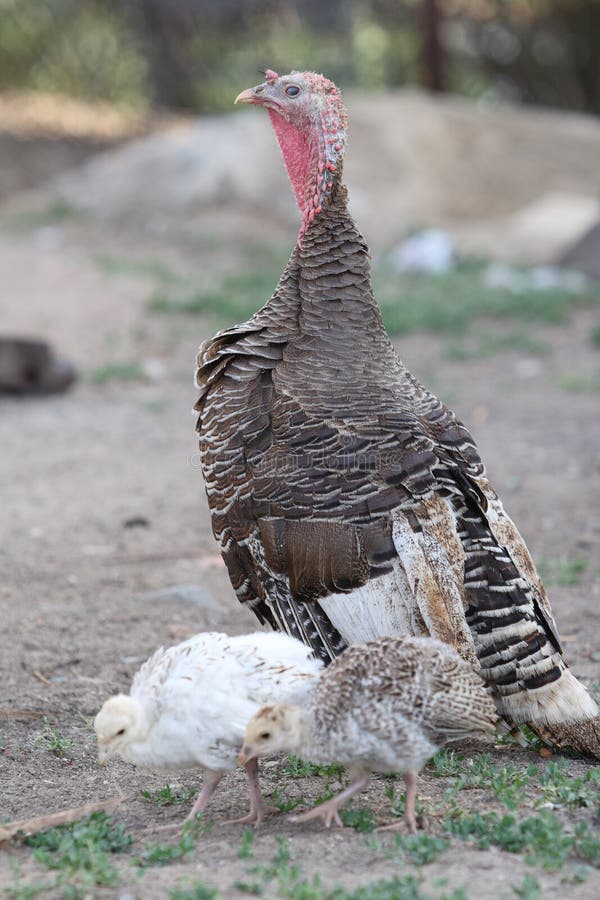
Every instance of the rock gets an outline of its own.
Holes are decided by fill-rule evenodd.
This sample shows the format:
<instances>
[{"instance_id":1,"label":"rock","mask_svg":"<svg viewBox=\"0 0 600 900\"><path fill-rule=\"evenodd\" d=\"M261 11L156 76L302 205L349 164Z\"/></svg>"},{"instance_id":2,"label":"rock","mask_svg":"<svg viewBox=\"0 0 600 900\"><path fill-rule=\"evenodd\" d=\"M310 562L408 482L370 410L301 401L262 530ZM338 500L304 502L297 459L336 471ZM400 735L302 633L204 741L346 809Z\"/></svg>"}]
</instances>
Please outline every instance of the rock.
<instances>
[{"instance_id":1,"label":"rock","mask_svg":"<svg viewBox=\"0 0 600 900\"><path fill-rule=\"evenodd\" d=\"M161 602L190 603L202 607L206 610L217 612L222 612L221 607L218 601L214 598L210 592L198 585L192 584L184 584L165 588L146 594L142 599L147 602Z\"/></svg>"},{"instance_id":2,"label":"rock","mask_svg":"<svg viewBox=\"0 0 600 900\"><path fill-rule=\"evenodd\" d=\"M573 243L558 259L559 265L575 269L583 273L596 282L600 282L600 222L596 222L585 234Z\"/></svg>"},{"instance_id":3,"label":"rock","mask_svg":"<svg viewBox=\"0 0 600 900\"><path fill-rule=\"evenodd\" d=\"M16 394L48 394L65 391L73 384L77 377L76 369L70 362L55 355L51 347L43 341L3 337L0 341L0 392L8 392Z\"/></svg>"},{"instance_id":4,"label":"rock","mask_svg":"<svg viewBox=\"0 0 600 900\"><path fill-rule=\"evenodd\" d=\"M451 270L455 264L455 258L453 241L448 233L440 229L428 229L410 236L393 250L390 256L392 267L398 272L414 272L434 274L442 274Z\"/></svg>"},{"instance_id":5,"label":"rock","mask_svg":"<svg viewBox=\"0 0 600 900\"><path fill-rule=\"evenodd\" d=\"M575 294L583 292L589 284L585 275L580 272L567 269L562 269L555 266L539 266L523 270L508 264L495 262L486 267L483 274L483 280L486 287L494 289L505 289L517 294L535 291L559 290Z\"/></svg>"},{"instance_id":6,"label":"rock","mask_svg":"<svg viewBox=\"0 0 600 900\"><path fill-rule=\"evenodd\" d=\"M502 218L479 219L463 225L456 225L452 231L459 252L464 255L490 257L494 259L523 264L551 264L558 258L575 242L580 239L600 216L600 202L593 196L576 193L557 192L544 194L529 204Z\"/></svg>"}]
</instances>

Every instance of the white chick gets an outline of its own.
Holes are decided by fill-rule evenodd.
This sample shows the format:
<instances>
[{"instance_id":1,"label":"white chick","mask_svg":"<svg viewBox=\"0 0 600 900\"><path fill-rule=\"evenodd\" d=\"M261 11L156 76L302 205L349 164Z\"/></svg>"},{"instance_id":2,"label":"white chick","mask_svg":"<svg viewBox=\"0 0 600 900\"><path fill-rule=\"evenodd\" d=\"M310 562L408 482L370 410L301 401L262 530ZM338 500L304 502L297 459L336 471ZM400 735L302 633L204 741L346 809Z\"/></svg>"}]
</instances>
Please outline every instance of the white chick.
<instances>
[{"instance_id":1,"label":"white chick","mask_svg":"<svg viewBox=\"0 0 600 900\"><path fill-rule=\"evenodd\" d=\"M218 633L202 633L166 650L161 648L143 665L134 677L129 695L118 694L107 700L95 718L94 726L98 740L98 760L104 764L115 754L136 765L169 770L200 768L205 774L203 786L189 814L188 819L205 809L215 789L226 772L234 769L248 721L267 702L305 705L323 664L312 656L312 649L283 633L258 633L233 637ZM246 765L250 797L250 814L236 821L258 824L268 812L260 794L257 760L252 758Z\"/></svg>"}]
</instances>

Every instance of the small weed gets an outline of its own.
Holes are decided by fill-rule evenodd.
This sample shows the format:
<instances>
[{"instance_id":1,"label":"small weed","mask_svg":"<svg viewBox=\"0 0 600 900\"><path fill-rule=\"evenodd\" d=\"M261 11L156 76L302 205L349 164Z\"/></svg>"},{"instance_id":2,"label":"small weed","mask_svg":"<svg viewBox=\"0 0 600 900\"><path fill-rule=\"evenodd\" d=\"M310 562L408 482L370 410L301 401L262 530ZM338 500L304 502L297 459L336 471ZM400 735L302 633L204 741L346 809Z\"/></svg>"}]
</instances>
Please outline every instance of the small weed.
<instances>
[{"instance_id":1,"label":"small weed","mask_svg":"<svg viewBox=\"0 0 600 900\"><path fill-rule=\"evenodd\" d=\"M484 333L478 336L476 342L472 342L457 344L450 344L445 351L445 356L449 359L455 361L464 361L475 359L485 358L495 354L506 352L517 352L523 354L539 356L548 354L550 350L548 343L523 331L512 331L505 334Z\"/></svg>"},{"instance_id":2,"label":"small weed","mask_svg":"<svg viewBox=\"0 0 600 900\"><path fill-rule=\"evenodd\" d=\"M88 376L90 381L95 384L104 384L111 381L128 381L139 380L144 378L143 370L140 364L136 362L113 362L97 368L91 371Z\"/></svg>"},{"instance_id":3,"label":"small weed","mask_svg":"<svg viewBox=\"0 0 600 900\"><path fill-rule=\"evenodd\" d=\"M179 276L163 261L156 259L128 259L102 255L93 256L94 261L102 271L110 275L119 276L134 276L149 277L162 284L177 284L185 281Z\"/></svg>"},{"instance_id":4,"label":"small weed","mask_svg":"<svg viewBox=\"0 0 600 900\"><path fill-rule=\"evenodd\" d=\"M541 897L541 887L538 880L532 874L527 873L524 877L520 885L512 887L512 892L521 900L539 900Z\"/></svg>"},{"instance_id":5,"label":"small weed","mask_svg":"<svg viewBox=\"0 0 600 900\"><path fill-rule=\"evenodd\" d=\"M511 853L524 853L526 862L551 870L560 869L571 854L596 866L600 865L600 839L591 833L586 822L578 824L573 835L567 834L560 820L545 809L541 814L518 821L514 815L506 814L501 817L495 813L483 814L477 813L447 820L446 825L451 832L464 840L473 841L484 850L493 844Z\"/></svg>"},{"instance_id":6,"label":"small weed","mask_svg":"<svg viewBox=\"0 0 600 900\"><path fill-rule=\"evenodd\" d=\"M600 299L594 289L574 295L561 288L540 291L534 289L517 293L505 288L487 286L484 280L484 263L466 263L443 276L411 275L396 275L383 267L374 270L374 292L381 308L385 324L390 334L400 334L418 331L428 331L451 334L464 334L477 319L483 317L508 321L561 323L567 320L571 311L579 307L596 305Z\"/></svg>"},{"instance_id":7,"label":"small weed","mask_svg":"<svg viewBox=\"0 0 600 900\"><path fill-rule=\"evenodd\" d=\"M34 882L26 884L22 884L20 878L20 872L18 864L15 862L12 867L13 873L13 884L5 888L6 897L12 900L32 900L40 894L51 890L53 886L50 882Z\"/></svg>"},{"instance_id":8,"label":"small weed","mask_svg":"<svg viewBox=\"0 0 600 900\"><path fill-rule=\"evenodd\" d=\"M288 813L304 803L304 799L302 796L294 798L287 798L280 789L276 788L271 794L269 798L273 805L282 813Z\"/></svg>"},{"instance_id":9,"label":"small weed","mask_svg":"<svg viewBox=\"0 0 600 900\"><path fill-rule=\"evenodd\" d=\"M170 900L216 900L219 896L217 889L199 882L188 887L179 887L170 892L169 896Z\"/></svg>"},{"instance_id":10,"label":"small weed","mask_svg":"<svg viewBox=\"0 0 600 900\"><path fill-rule=\"evenodd\" d=\"M21 211L4 217L5 224L19 230L26 230L61 224L83 218L83 213L64 199L58 199L53 201L46 206L41 208Z\"/></svg>"},{"instance_id":11,"label":"small weed","mask_svg":"<svg viewBox=\"0 0 600 900\"><path fill-rule=\"evenodd\" d=\"M287 764L283 770L282 775L298 778L313 776L317 776L342 780L344 775L344 770L342 766L336 764L323 766L320 766L304 761L297 757L291 755L287 757Z\"/></svg>"},{"instance_id":12,"label":"small weed","mask_svg":"<svg viewBox=\"0 0 600 900\"><path fill-rule=\"evenodd\" d=\"M600 348L600 326L595 326L590 332L590 340L593 345Z\"/></svg>"},{"instance_id":13,"label":"small weed","mask_svg":"<svg viewBox=\"0 0 600 900\"><path fill-rule=\"evenodd\" d=\"M484 264L469 263L444 276L412 275L396 275L383 267L376 268L373 276L375 294L381 309L385 325L392 336L418 331L430 331L457 335L464 334L478 317L518 321L563 323L574 308L596 305L599 299L593 290L576 295L562 289L516 293L504 288L490 288L483 281ZM224 277L214 289L196 291L170 291L168 281L163 278L162 287L149 298L148 307L153 312L165 314L205 314L224 325L245 321L272 296L287 257L278 248L268 255L263 252L258 260L256 253L250 255L251 263L243 273ZM542 342L520 331L501 337L491 336L488 330L481 340L477 353L483 355L504 350L515 349L530 353L543 353L547 348Z\"/></svg>"},{"instance_id":14,"label":"small weed","mask_svg":"<svg viewBox=\"0 0 600 900\"><path fill-rule=\"evenodd\" d=\"M590 376L584 374L574 373L565 373L555 378L555 386L562 390L573 393L594 393L600 390L600 375Z\"/></svg>"},{"instance_id":15,"label":"small weed","mask_svg":"<svg viewBox=\"0 0 600 900\"><path fill-rule=\"evenodd\" d=\"M292 864L290 852L283 838L278 838L278 845L276 853L270 863L251 867L247 873L253 880L235 882L235 887L239 890L252 895L283 898L283 900L434 900L433 896L422 892L422 880L419 876L411 874L378 881L350 890L337 886L327 888L323 886L318 875L309 880L304 878L299 867ZM436 894L437 900L466 900L466 893L462 887L449 894ZM271 886L276 881L276 890Z\"/></svg>"},{"instance_id":16,"label":"small weed","mask_svg":"<svg viewBox=\"0 0 600 900\"><path fill-rule=\"evenodd\" d=\"M182 788L174 791L169 784L153 792L146 790L141 790L140 792L144 799L161 807L177 804L186 803L194 799L198 791L194 787Z\"/></svg>"},{"instance_id":17,"label":"small weed","mask_svg":"<svg viewBox=\"0 0 600 900\"><path fill-rule=\"evenodd\" d=\"M340 817L344 826L352 828L358 832L363 833L369 833L374 831L375 825L374 816L372 810L367 807L360 807L356 808L353 807L340 810Z\"/></svg>"},{"instance_id":18,"label":"small weed","mask_svg":"<svg viewBox=\"0 0 600 900\"><path fill-rule=\"evenodd\" d=\"M577 856L596 868L600 868L600 834L591 832L589 824L584 821L576 824L574 831L574 848Z\"/></svg>"},{"instance_id":19,"label":"small weed","mask_svg":"<svg viewBox=\"0 0 600 900\"><path fill-rule=\"evenodd\" d=\"M241 859L249 859L253 857L254 849L254 832L252 828L246 828L243 833L241 844L238 850L238 857Z\"/></svg>"},{"instance_id":20,"label":"small weed","mask_svg":"<svg viewBox=\"0 0 600 900\"><path fill-rule=\"evenodd\" d=\"M571 808L584 807L591 807L598 799L598 794L600 787L600 769L588 769L582 776L571 776L565 772L566 762L561 759L548 762L539 780L543 793L544 799L558 806L567 806Z\"/></svg>"},{"instance_id":21,"label":"small weed","mask_svg":"<svg viewBox=\"0 0 600 900\"><path fill-rule=\"evenodd\" d=\"M463 772L464 766L464 756L451 749L442 749L435 754L428 764L427 771L435 777L459 776Z\"/></svg>"},{"instance_id":22,"label":"small weed","mask_svg":"<svg viewBox=\"0 0 600 900\"><path fill-rule=\"evenodd\" d=\"M580 583L581 576L587 567L588 561L583 557L578 556L574 557L566 557L557 559L550 561L542 559L540 566L543 580L549 584L554 584L562 586L574 586Z\"/></svg>"},{"instance_id":23,"label":"small weed","mask_svg":"<svg viewBox=\"0 0 600 900\"><path fill-rule=\"evenodd\" d=\"M509 809L517 809L523 794L523 788L528 785L532 776L536 774L537 770L534 764L524 768L511 764L497 765L491 764L489 754L483 754L469 761L470 764L465 764L459 776L455 778L453 783L446 793L447 798L453 797L459 790L472 788L483 789L491 789L499 801Z\"/></svg>"},{"instance_id":24,"label":"small weed","mask_svg":"<svg viewBox=\"0 0 600 900\"><path fill-rule=\"evenodd\" d=\"M196 841L210 830L212 823L203 821L199 815L195 820L184 825L182 836L176 844L154 843L147 844L136 863L143 868L166 865L185 856L194 850L196 846Z\"/></svg>"},{"instance_id":25,"label":"small weed","mask_svg":"<svg viewBox=\"0 0 600 900\"><path fill-rule=\"evenodd\" d=\"M47 751L52 753L59 758L65 758L68 750L72 747L72 741L62 736L57 728L53 728L50 724L48 719L44 717L44 731L34 739L33 744L35 748Z\"/></svg>"},{"instance_id":26,"label":"small weed","mask_svg":"<svg viewBox=\"0 0 600 900\"><path fill-rule=\"evenodd\" d=\"M87 894L94 885L114 886L118 880L118 874L110 859L110 855L124 851L131 845L133 838L125 832L123 824L115 824L105 813L96 813L71 825L56 827L27 838L26 843L33 848L34 859L51 869L59 872L61 883L68 883L70 896L79 896L80 890Z\"/></svg>"},{"instance_id":27,"label":"small weed","mask_svg":"<svg viewBox=\"0 0 600 900\"><path fill-rule=\"evenodd\" d=\"M406 858L416 865L421 866L433 862L442 853L448 848L450 842L446 839L423 833L411 835L397 835L394 844L394 852L400 852L402 856Z\"/></svg>"},{"instance_id":28,"label":"small weed","mask_svg":"<svg viewBox=\"0 0 600 900\"><path fill-rule=\"evenodd\" d=\"M405 811L405 806L406 796L404 792L396 795L395 785L393 781L384 788L384 794L390 803L390 814L393 820L403 818ZM418 796L416 802L416 808L417 814L422 814L423 810L422 804Z\"/></svg>"},{"instance_id":29,"label":"small weed","mask_svg":"<svg viewBox=\"0 0 600 900\"><path fill-rule=\"evenodd\" d=\"M25 885L14 884L5 888L7 898L11 900L31 900L41 894L50 891L54 885L49 883L39 882Z\"/></svg>"}]
</instances>

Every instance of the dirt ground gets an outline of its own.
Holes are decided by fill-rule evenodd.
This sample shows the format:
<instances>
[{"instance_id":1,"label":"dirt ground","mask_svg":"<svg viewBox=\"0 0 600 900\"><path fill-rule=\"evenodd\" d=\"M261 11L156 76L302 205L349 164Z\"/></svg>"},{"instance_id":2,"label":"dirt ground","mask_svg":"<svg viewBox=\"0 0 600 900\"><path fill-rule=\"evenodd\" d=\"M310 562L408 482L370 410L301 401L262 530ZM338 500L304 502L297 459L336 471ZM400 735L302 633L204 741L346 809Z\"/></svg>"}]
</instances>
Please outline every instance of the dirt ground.
<instances>
[{"instance_id":1,"label":"dirt ground","mask_svg":"<svg viewBox=\"0 0 600 900\"><path fill-rule=\"evenodd\" d=\"M196 784L194 777L175 779L140 772L120 762L99 768L90 721L107 695L127 688L137 667L155 648L207 628L239 633L256 627L253 617L237 605L213 541L196 450L192 373L196 346L214 328L196 317L167 318L148 312L146 304L152 285L144 273L111 274L96 263L99 255L162 260L200 280L222 264L227 250L201 249L196 253L163 245L140 244L128 235L106 234L90 223L60 226L0 230L1 332L46 336L79 366L83 377L70 393L50 398L0 399L1 492L0 674L0 821L12 821L112 797L120 790L128 797L115 814L136 840L131 850L113 858L121 876L120 886L89 890L86 895L152 899L167 897L178 885L211 884L225 897L248 896L234 884L273 858L280 837L307 880L318 872L324 885L350 888L416 872L426 896L449 896L460 887L469 898L596 898L600 891L596 869L579 883L575 861L556 873L529 866L523 856L493 847L483 850L455 838L437 859L419 870L393 851L393 836L364 834L352 829L324 831L317 825L293 826L284 814L270 819L256 832L252 859L239 857L243 828L221 822L247 810L243 772L229 775L209 811L213 827L187 856L169 865L138 870L131 864L147 841L178 839L157 837L154 827L184 816L183 805L160 807L140 794L170 784ZM589 341L594 315L582 310L566 326L538 328L553 351L540 359L509 352L458 362L445 359L443 341L427 336L408 337L397 344L409 367L458 411L477 437L492 480L548 577L553 606L575 672L590 684L599 679L600 423L597 392L564 390L565 375L596 376L600 353ZM0 888L9 896L31 896L26 886L52 881L53 874L33 859L30 849L17 843L0 847ZM424 772L419 792L434 834L441 834L449 780ZM322 789L321 778L284 779L282 762L265 767L264 788L315 799ZM463 790L457 801L466 811L506 811L488 789ZM494 763L544 764L533 751L499 745L486 748ZM389 816L382 778L357 805L371 807L380 821ZM147 373L141 378L109 378L107 366L133 360ZM61 757L39 739L49 726L72 743ZM590 810L557 811L569 830L583 817L594 823ZM201 587L195 602L168 592L181 584ZM576 579L561 577L561 565L579 559ZM536 794L526 790L520 814L533 813ZM568 772L582 775L591 764L571 759ZM58 885L40 893L49 897L72 896ZM536 878L541 893L525 892L526 875ZM275 881L266 895L285 896ZM104 367L105 380L90 377Z\"/></svg>"}]
</instances>

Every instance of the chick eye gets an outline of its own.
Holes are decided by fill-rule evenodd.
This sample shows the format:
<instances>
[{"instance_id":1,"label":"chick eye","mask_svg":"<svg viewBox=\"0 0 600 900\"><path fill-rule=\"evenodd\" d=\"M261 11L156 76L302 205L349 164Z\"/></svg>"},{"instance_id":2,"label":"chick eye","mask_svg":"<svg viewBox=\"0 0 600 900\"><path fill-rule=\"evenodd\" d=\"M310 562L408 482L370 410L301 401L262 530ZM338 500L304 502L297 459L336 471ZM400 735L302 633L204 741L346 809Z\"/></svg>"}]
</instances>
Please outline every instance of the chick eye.
<instances>
[{"instance_id":1,"label":"chick eye","mask_svg":"<svg viewBox=\"0 0 600 900\"><path fill-rule=\"evenodd\" d=\"M286 87L285 92L288 96L293 97L297 96L300 92L300 88L297 86L292 84Z\"/></svg>"},{"instance_id":2,"label":"chick eye","mask_svg":"<svg viewBox=\"0 0 600 900\"><path fill-rule=\"evenodd\" d=\"M121 728L120 730L116 732L116 735L119 736L123 735L125 732L125 728Z\"/></svg>"},{"instance_id":3,"label":"chick eye","mask_svg":"<svg viewBox=\"0 0 600 900\"><path fill-rule=\"evenodd\" d=\"M260 736L260 738L264 740L267 740L271 737L270 732L266 731L268 732L263 732Z\"/></svg>"}]
</instances>

